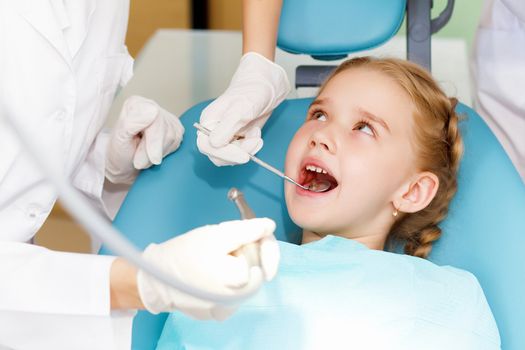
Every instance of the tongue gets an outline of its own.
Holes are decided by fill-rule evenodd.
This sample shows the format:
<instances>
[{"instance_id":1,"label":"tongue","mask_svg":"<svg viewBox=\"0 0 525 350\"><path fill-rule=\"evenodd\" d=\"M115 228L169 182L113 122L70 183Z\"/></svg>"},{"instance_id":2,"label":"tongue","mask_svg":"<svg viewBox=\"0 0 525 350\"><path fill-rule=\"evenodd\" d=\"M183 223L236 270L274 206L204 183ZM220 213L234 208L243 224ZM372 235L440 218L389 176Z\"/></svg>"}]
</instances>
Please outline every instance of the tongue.
<instances>
[{"instance_id":1,"label":"tongue","mask_svg":"<svg viewBox=\"0 0 525 350\"><path fill-rule=\"evenodd\" d=\"M304 182L303 185L308 186L312 188L316 188L322 186L323 188L326 187L326 183L330 183L330 186L327 191L328 191L338 186L337 182L333 176L326 174L308 171L307 172L306 177Z\"/></svg>"}]
</instances>

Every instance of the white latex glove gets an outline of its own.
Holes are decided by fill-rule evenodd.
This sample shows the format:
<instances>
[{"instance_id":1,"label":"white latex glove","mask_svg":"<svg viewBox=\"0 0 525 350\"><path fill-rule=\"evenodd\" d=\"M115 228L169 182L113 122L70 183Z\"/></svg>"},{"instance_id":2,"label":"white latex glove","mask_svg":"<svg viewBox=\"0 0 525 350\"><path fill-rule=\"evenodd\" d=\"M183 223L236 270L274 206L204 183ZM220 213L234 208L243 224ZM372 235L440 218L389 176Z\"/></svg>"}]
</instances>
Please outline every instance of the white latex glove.
<instances>
[{"instance_id":1,"label":"white latex glove","mask_svg":"<svg viewBox=\"0 0 525 350\"><path fill-rule=\"evenodd\" d=\"M106 165L106 178L113 183L131 184L138 174L138 169L144 169L149 167L153 164L160 164L163 157L176 150L180 145L184 132L184 128L179 119L174 115L160 107L155 101L138 96L131 96L125 101L118 121L112 133L107 152Z\"/></svg>"},{"instance_id":2,"label":"white latex glove","mask_svg":"<svg viewBox=\"0 0 525 350\"><path fill-rule=\"evenodd\" d=\"M276 275L279 261L279 248L274 236L275 222L264 217L255 219L224 222L220 224L201 227L160 244L150 244L143 253L144 258L188 284L213 293L235 295L245 290L261 284L263 278L269 281ZM230 316L237 309L235 304L224 305L204 300L188 295L166 285L139 269L137 280L140 297L146 309L152 313L180 311L196 319L211 319L222 320ZM258 266L250 267L242 256L238 257L229 254L242 246L253 241L260 245L260 256L262 268Z\"/></svg>"},{"instance_id":3,"label":"white latex glove","mask_svg":"<svg viewBox=\"0 0 525 350\"><path fill-rule=\"evenodd\" d=\"M254 154L261 149L263 142L261 135L261 129L273 111L286 97L289 91L290 87L286 73L283 68L259 54L254 52L249 52L243 56L227 90L213 102L203 110L200 119L200 124L211 130L210 137L198 132L197 145L201 153L207 155L214 164L219 166L247 163L250 159L246 153ZM232 142L235 146L229 144L236 135L245 137Z\"/></svg>"}]
</instances>

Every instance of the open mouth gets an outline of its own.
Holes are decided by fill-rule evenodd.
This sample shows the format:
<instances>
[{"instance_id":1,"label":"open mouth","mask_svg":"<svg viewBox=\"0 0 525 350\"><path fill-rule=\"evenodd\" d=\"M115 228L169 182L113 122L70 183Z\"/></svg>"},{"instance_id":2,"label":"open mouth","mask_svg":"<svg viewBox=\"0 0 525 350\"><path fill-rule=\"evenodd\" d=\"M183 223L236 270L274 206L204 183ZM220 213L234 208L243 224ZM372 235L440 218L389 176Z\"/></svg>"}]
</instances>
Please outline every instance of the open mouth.
<instances>
[{"instance_id":1,"label":"open mouth","mask_svg":"<svg viewBox=\"0 0 525 350\"><path fill-rule=\"evenodd\" d=\"M309 188L316 192L317 189L324 189L320 192L326 193L334 189L338 186L338 183L334 176L329 173L329 171L319 166L310 163L306 163L301 170L300 175L300 184Z\"/></svg>"}]
</instances>

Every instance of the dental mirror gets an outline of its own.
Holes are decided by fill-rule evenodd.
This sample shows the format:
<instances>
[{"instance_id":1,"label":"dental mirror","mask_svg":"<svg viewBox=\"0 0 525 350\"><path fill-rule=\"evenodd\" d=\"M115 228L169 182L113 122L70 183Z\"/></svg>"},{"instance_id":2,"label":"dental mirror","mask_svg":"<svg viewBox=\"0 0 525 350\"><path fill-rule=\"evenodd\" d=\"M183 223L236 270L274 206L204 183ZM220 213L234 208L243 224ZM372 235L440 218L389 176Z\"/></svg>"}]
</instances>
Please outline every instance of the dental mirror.
<instances>
[{"instance_id":1,"label":"dental mirror","mask_svg":"<svg viewBox=\"0 0 525 350\"><path fill-rule=\"evenodd\" d=\"M307 186L307 190L318 193L323 192L325 192L330 189L331 185L330 181L324 180L315 180ZM304 189L304 186L300 186L303 187Z\"/></svg>"}]
</instances>

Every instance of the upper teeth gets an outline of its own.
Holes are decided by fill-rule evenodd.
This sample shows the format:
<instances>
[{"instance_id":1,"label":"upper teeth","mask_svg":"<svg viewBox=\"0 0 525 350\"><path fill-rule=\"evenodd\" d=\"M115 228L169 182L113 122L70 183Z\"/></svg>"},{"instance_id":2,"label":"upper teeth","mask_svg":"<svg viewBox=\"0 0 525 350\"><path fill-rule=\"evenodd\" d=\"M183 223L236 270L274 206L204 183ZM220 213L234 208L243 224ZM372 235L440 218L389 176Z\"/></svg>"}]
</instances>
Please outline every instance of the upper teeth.
<instances>
[{"instance_id":1,"label":"upper teeth","mask_svg":"<svg viewBox=\"0 0 525 350\"><path fill-rule=\"evenodd\" d=\"M327 171L319 167L312 165L308 165L306 166L306 170L307 170L319 173L327 174Z\"/></svg>"}]
</instances>

